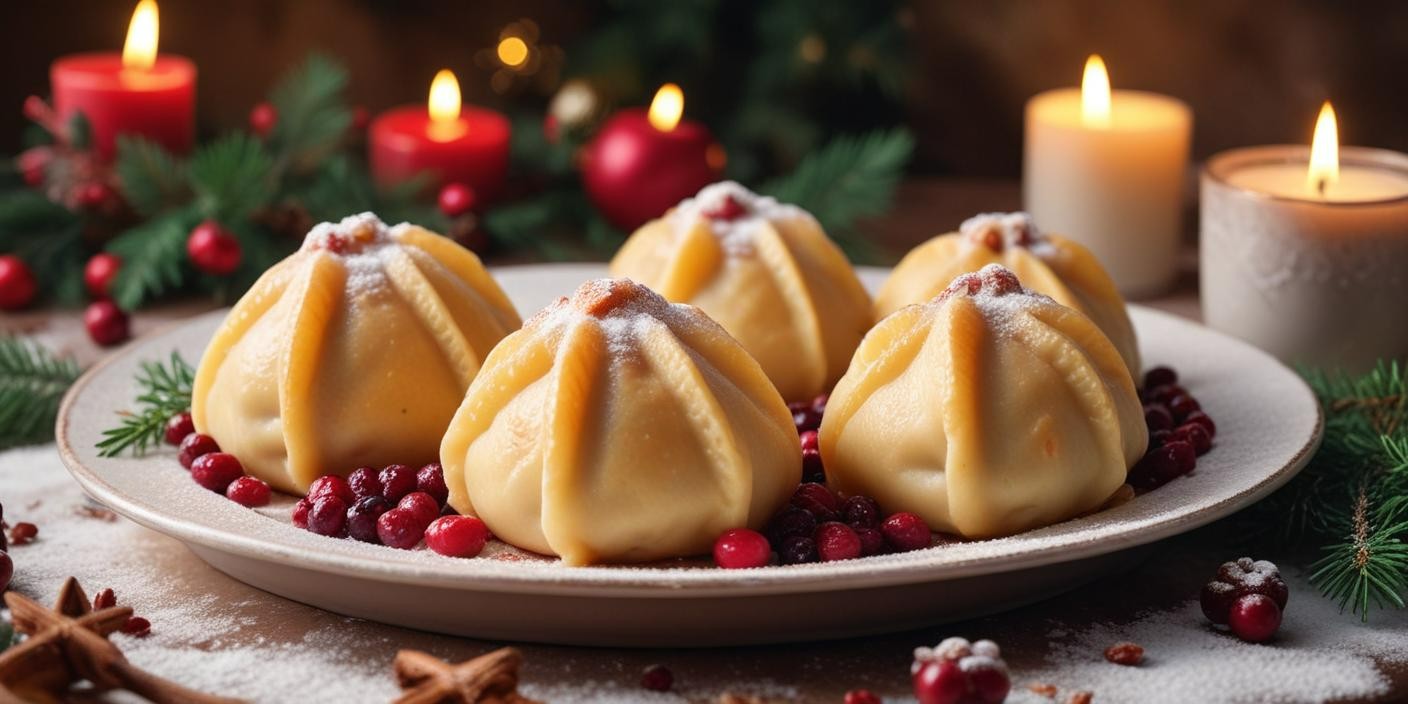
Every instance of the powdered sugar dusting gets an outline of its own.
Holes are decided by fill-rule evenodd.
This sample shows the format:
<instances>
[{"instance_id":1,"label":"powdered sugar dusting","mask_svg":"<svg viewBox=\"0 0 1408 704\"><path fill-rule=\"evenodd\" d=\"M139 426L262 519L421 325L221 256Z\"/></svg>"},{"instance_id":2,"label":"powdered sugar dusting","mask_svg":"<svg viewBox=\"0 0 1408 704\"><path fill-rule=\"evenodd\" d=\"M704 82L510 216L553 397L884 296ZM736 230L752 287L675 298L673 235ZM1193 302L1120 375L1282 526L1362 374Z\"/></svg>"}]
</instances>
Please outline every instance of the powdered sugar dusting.
<instances>
[{"instance_id":1,"label":"powdered sugar dusting","mask_svg":"<svg viewBox=\"0 0 1408 704\"><path fill-rule=\"evenodd\" d=\"M539 329L547 331L582 323L597 324L602 329L613 352L620 354L632 353L643 331L643 326L652 321L664 322L673 329L697 327L711 322L693 306L671 303L651 289L626 278L602 278L588 281L580 285L572 295L561 297L531 317L524 326L525 330Z\"/></svg>"},{"instance_id":2,"label":"powdered sugar dusting","mask_svg":"<svg viewBox=\"0 0 1408 704\"><path fill-rule=\"evenodd\" d=\"M764 221L803 218L815 221L811 214L794 205L781 203L772 197L758 194L734 181L723 181L705 187L696 196L684 200L665 216L678 232L684 232L701 220L707 222L726 253L735 256L749 256L753 253L756 230ZM741 214L727 218L710 217L711 213L719 213L729 199L742 208Z\"/></svg>"},{"instance_id":3,"label":"powdered sugar dusting","mask_svg":"<svg viewBox=\"0 0 1408 704\"><path fill-rule=\"evenodd\" d=\"M969 218L960 225L959 231L964 240L973 245L984 246L995 252L1000 252L1009 247L1017 247L1029 249L1044 255L1051 247L1051 243L1037 227L1031 215L1025 212L1013 212L1011 213L983 213Z\"/></svg>"},{"instance_id":4,"label":"powdered sugar dusting","mask_svg":"<svg viewBox=\"0 0 1408 704\"><path fill-rule=\"evenodd\" d=\"M326 251L338 256L347 273L346 287L355 299L360 294L383 289L391 285L385 274L386 262L396 244L395 233L405 228L413 227L405 222L390 228L373 213L366 212L345 217L338 223L324 222L315 226L308 232L299 252Z\"/></svg>"}]
</instances>

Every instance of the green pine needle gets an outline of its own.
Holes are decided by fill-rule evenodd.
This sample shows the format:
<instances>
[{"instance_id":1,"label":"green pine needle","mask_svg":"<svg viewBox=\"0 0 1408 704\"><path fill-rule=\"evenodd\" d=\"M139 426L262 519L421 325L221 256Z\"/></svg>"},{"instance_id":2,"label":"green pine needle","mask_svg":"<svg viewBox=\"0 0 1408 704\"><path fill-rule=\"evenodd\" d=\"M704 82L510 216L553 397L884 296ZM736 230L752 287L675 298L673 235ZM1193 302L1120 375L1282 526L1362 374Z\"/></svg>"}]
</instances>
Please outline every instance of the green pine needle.
<instances>
[{"instance_id":1,"label":"green pine needle","mask_svg":"<svg viewBox=\"0 0 1408 704\"><path fill-rule=\"evenodd\" d=\"M106 249L121 258L123 264L111 285L111 294L115 302L125 310L132 310L149 301L184 285L191 271L186 262L186 241L190 230L198 220L190 212L183 210L160 216L129 230L110 243Z\"/></svg>"},{"instance_id":2,"label":"green pine needle","mask_svg":"<svg viewBox=\"0 0 1408 704\"><path fill-rule=\"evenodd\" d=\"M186 168L184 163L155 142L145 138L128 135L120 135L117 140L117 154L116 169L121 179L125 198L138 213L150 217L188 201L192 192L186 178Z\"/></svg>"},{"instance_id":3,"label":"green pine needle","mask_svg":"<svg viewBox=\"0 0 1408 704\"><path fill-rule=\"evenodd\" d=\"M229 222L248 216L251 212L267 203L275 191L274 163L261 142L253 136L242 133L232 133L201 149L192 157L189 168L191 184L197 198L197 208L203 216Z\"/></svg>"},{"instance_id":4,"label":"green pine needle","mask_svg":"<svg viewBox=\"0 0 1408 704\"><path fill-rule=\"evenodd\" d=\"M100 456L113 458L129 448L137 455L141 455L152 445L160 442L164 435L166 424L171 417L190 409L195 370L178 353L173 351L167 364L156 362L142 362L136 381L142 392L136 397L137 411L121 412L121 425L103 432L104 439L97 443Z\"/></svg>"},{"instance_id":5,"label":"green pine needle","mask_svg":"<svg viewBox=\"0 0 1408 704\"><path fill-rule=\"evenodd\" d=\"M281 80L270 94L270 101L277 111L278 119L270 140L270 149L284 162L299 170L316 168L324 157L343 144L352 121L352 114L343 97L349 78L347 70L323 55L313 54L300 66Z\"/></svg>"},{"instance_id":6,"label":"green pine needle","mask_svg":"<svg viewBox=\"0 0 1408 704\"><path fill-rule=\"evenodd\" d=\"M0 449L52 440L56 415L63 396L81 371L72 359L57 357L34 342L15 337L0 337Z\"/></svg>"},{"instance_id":7,"label":"green pine needle","mask_svg":"<svg viewBox=\"0 0 1408 704\"><path fill-rule=\"evenodd\" d=\"M78 304L84 297L82 274L84 258L82 242L83 221L79 216L46 198L40 193L26 187L0 195L0 252L15 254L28 265L47 295L61 304Z\"/></svg>"}]
</instances>

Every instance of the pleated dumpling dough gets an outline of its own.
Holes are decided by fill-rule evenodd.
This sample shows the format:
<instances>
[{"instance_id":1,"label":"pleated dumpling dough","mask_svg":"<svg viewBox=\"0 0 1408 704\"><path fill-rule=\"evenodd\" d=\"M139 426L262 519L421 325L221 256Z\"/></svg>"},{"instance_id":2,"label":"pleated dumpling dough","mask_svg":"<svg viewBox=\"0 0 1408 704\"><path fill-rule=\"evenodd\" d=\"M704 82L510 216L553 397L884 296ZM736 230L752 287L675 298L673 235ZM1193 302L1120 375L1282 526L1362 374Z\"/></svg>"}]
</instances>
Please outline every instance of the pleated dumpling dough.
<instances>
[{"instance_id":1,"label":"pleated dumpling dough","mask_svg":"<svg viewBox=\"0 0 1408 704\"><path fill-rule=\"evenodd\" d=\"M911 250L894 269L875 298L875 313L878 320L907 305L927 301L944 289L953 278L997 262L1014 272L1026 287L1055 299L1058 303L1076 309L1096 323L1116 347L1134 378L1140 378L1141 370L1135 334L1125 304L1113 282L1093 254L1079 244L1061 236L1039 232L1028 213L988 213L969 218L957 232L935 237Z\"/></svg>"},{"instance_id":2,"label":"pleated dumpling dough","mask_svg":"<svg viewBox=\"0 0 1408 704\"><path fill-rule=\"evenodd\" d=\"M742 526L758 527L791 496L801 477L800 455L790 413L755 361L725 331L696 308L670 303L645 287L622 278L586 282L574 293L540 312L496 348L473 383L440 447L452 507L483 519L496 536L520 548L561 557L565 563L634 562L707 553L721 531Z\"/></svg>"},{"instance_id":3,"label":"pleated dumpling dough","mask_svg":"<svg viewBox=\"0 0 1408 704\"><path fill-rule=\"evenodd\" d=\"M1003 536L1057 522L1098 508L1124 483L1128 469L1144 454L1148 435L1131 375L1108 338L1083 314L1023 288L1014 273L998 265L988 265L979 272L962 275L931 301L902 309L883 320L865 337L848 371L832 393L820 431L820 449L829 483L841 492L870 495L889 510L917 512L933 529L972 538Z\"/></svg>"},{"instance_id":4,"label":"pleated dumpling dough","mask_svg":"<svg viewBox=\"0 0 1408 704\"><path fill-rule=\"evenodd\" d=\"M441 236L407 223L389 228L375 216L367 213L313 227L299 251L269 269L239 301L216 332L200 363L193 389L192 412L197 430L213 436L223 450L238 456L247 471L282 491L302 493L320 474L347 474L360 465L413 464L436 461L440 439L482 362L497 342L521 324L514 307L474 254Z\"/></svg>"},{"instance_id":5,"label":"pleated dumpling dough","mask_svg":"<svg viewBox=\"0 0 1408 704\"><path fill-rule=\"evenodd\" d=\"M872 322L869 297L846 258L807 211L753 193L736 183L724 182L707 187L663 216L639 228L611 261L610 274L640 281L671 301L695 305L719 323L745 347L787 400L808 400L829 389L841 375L860 340Z\"/></svg>"}]
</instances>

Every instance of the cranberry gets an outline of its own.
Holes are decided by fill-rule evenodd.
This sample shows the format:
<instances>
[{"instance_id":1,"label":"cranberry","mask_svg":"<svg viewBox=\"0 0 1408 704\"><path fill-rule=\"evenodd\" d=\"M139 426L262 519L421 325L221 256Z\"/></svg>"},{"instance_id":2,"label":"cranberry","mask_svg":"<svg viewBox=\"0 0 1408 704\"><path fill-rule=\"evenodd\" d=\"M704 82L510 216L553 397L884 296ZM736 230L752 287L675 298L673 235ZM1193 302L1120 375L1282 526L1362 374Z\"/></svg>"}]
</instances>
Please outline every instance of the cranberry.
<instances>
[{"instance_id":1,"label":"cranberry","mask_svg":"<svg viewBox=\"0 0 1408 704\"><path fill-rule=\"evenodd\" d=\"M100 610L116 606L115 592L110 588L105 588L98 592L93 601L93 610Z\"/></svg>"},{"instance_id":2,"label":"cranberry","mask_svg":"<svg viewBox=\"0 0 1408 704\"><path fill-rule=\"evenodd\" d=\"M260 137L266 138L273 132L278 120L278 113L276 108L268 102L261 102L254 105L249 114L248 119L250 130Z\"/></svg>"},{"instance_id":3,"label":"cranberry","mask_svg":"<svg viewBox=\"0 0 1408 704\"><path fill-rule=\"evenodd\" d=\"M83 317L85 327L91 339L100 346L110 346L118 344L126 340L130 335L128 315L111 301L97 301L89 305L85 310Z\"/></svg>"},{"instance_id":4,"label":"cranberry","mask_svg":"<svg viewBox=\"0 0 1408 704\"><path fill-rule=\"evenodd\" d=\"M317 534L332 537L336 537L342 535L346 526L346 520L347 506L345 500L334 494L326 494L312 499L312 504L307 516L307 530Z\"/></svg>"},{"instance_id":5,"label":"cranberry","mask_svg":"<svg viewBox=\"0 0 1408 704\"><path fill-rule=\"evenodd\" d=\"M191 477L198 484L212 491L223 493L233 481L244 475L244 470L239 460L229 453L216 452L206 454L196 459L193 463L191 469Z\"/></svg>"},{"instance_id":6,"label":"cranberry","mask_svg":"<svg viewBox=\"0 0 1408 704\"><path fill-rule=\"evenodd\" d=\"M189 435L194 432L193 418L189 412L181 412L168 419L164 432L164 439L167 444L178 446Z\"/></svg>"},{"instance_id":7,"label":"cranberry","mask_svg":"<svg viewBox=\"0 0 1408 704\"><path fill-rule=\"evenodd\" d=\"M1137 487L1147 489L1157 487L1191 471L1196 466L1196 453L1192 445L1187 442L1175 439L1167 441L1162 445L1149 451L1129 472L1129 482Z\"/></svg>"},{"instance_id":8,"label":"cranberry","mask_svg":"<svg viewBox=\"0 0 1408 704\"><path fill-rule=\"evenodd\" d=\"M369 496L381 496L383 489L377 471L370 467L360 467L352 472L347 479L348 484L354 496L360 499Z\"/></svg>"},{"instance_id":9,"label":"cranberry","mask_svg":"<svg viewBox=\"0 0 1408 704\"><path fill-rule=\"evenodd\" d=\"M747 207L741 203L731 195L725 195L722 201L714 208L703 213L704 216L712 220L732 221L744 216L748 213Z\"/></svg>"},{"instance_id":10,"label":"cranberry","mask_svg":"<svg viewBox=\"0 0 1408 704\"><path fill-rule=\"evenodd\" d=\"M792 505L810 512L819 520L825 521L833 519L840 508L839 500L828 488L821 484L808 483L799 485L791 500Z\"/></svg>"},{"instance_id":11,"label":"cranberry","mask_svg":"<svg viewBox=\"0 0 1408 704\"><path fill-rule=\"evenodd\" d=\"M1141 646L1131 642L1119 642L1106 649L1104 653L1105 659L1111 663L1129 666L1136 666L1143 662L1144 650Z\"/></svg>"},{"instance_id":12,"label":"cranberry","mask_svg":"<svg viewBox=\"0 0 1408 704\"><path fill-rule=\"evenodd\" d=\"M307 529L308 525L308 517L311 510L312 502L306 497L300 499L295 505L292 511L292 524L299 528Z\"/></svg>"},{"instance_id":13,"label":"cranberry","mask_svg":"<svg viewBox=\"0 0 1408 704\"><path fill-rule=\"evenodd\" d=\"M819 559L816 544L812 538L803 536L793 536L784 541L779 550L779 559L782 564L799 564L815 562Z\"/></svg>"},{"instance_id":14,"label":"cranberry","mask_svg":"<svg viewBox=\"0 0 1408 704\"><path fill-rule=\"evenodd\" d=\"M915 514L907 512L899 512L888 517L881 523L881 530L888 544L897 551L904 552L925 548L929 546L931 539L931 533L929 528L922 518Z\"/></svg>"},{"instance_id":15,"label":"cranberry","mask_svg":"<svg viewBox=\"0 0 1408 704\"><path fill-rule=\"evenodd\" d=\"M802 457L803 483L816 484L824 484L825 480L825 476L823 464L821 456L817 449L810 449L804 448L802 451Z\"/></svg>"},{"instance_id":16,"label":"cranberry","mask_svg":"<svg viewBox=\"0 0 1408 704\"><path fill-rule=\"evenodd\" d=\"M1288 588L1281 576L1278 568L1274 563L1264 560L1253 560L1247 556L1237 560L1224 563L1220 566L1217 577L1218 581L1229 583L1238 588L1240 594L1259 593L1272 598L1280 608L1284 609L1288 600Z\"/></svg>"},{"instance_id":17,"label":"cranberry","mask_svg":"<svg viewBox=\"0 0 1408 704\"><path fill-rule=\"evenodd\" d=\"M392 504L384 498L378 495L360 497L347 509L346 518L346 529L349 537L364 542L379 543L377 521L381 515L393 508Z\"/></svg>"},{"instance_id":18,"label":"cranberry","mask_svg":"<svg viewBox=\"0 0 1408 704\"><path fill-rule=\"evenodd\" d=\"M489 535L488 527L478 518L466 516L444 516L434 520L424 532L424 538L428 547L436 553L451 557L473 558L483 550Z\"/></svg>"},{"instance_id":19,"label":"cranberry","mask_svg":"<svg viewBox=\"0 0 1408 704\"><path fill-rule=\"evenodd\" d=\"M815 397L812 402L812 409L819 417L823 417L829 401L829 394L822 394Z\"/></svg>"},{"instance_id":20,"label":"cranberry","mask_svg":"<svg viewBox=\"0 0 1408 704\"><path fill-rule=\"evenodd\" d=\"M269 485L262 480L251 476L241 476L230 483L225 492L228 498L243 506L252 508L266 505L270 502L271 492Z\"/></svg>"},{"instance_id":21,"label":"cranberry","mask_svg":"<svg viewBox=\"0 0 1408 704\"><path fill-rule=\"evenodd\" d=\"M819 428L822 416L807 402L793 402L788 404L789 411L792 413L795 427L799 433L808 430L815 430Z\"/></svg>"},{"instance_id":22,"label":"cranberry","mask_svg":"<svg viewBox=\"0 0 1408 704\"><path fill-rule=\"evenodd\" d=\"M971 700L985 704L999 704L1005 701L1010 689L1010 679L1004 665L996 660L980 656L964 658L958 662L961 669L967 677L969 688L974 696Z\"/></svg>"},{"instance_id":23,"label":"cranberry","mask_svg":"<svg viewBox=\"0 0 1408 704\"><path fill-rule=\"evenodd\" d=\"M121 632L136 637L145 637L150 634L151 624L148 619L138 616L129 616L120 628Z\"/></svg>"},{"instance_id":24,"label":"cranberry","mask_svg":"<svg viewBox=\"0 0 1408 704\"><path fill-rule=\"evenodd\" d=\"M1228 618L1228 624L1235 635L1244 641L1256 643L1268 641L1278 629L1282 619L1282 612L1273 599L1263 594L1254 593L1241 596L1233 603Z\"/></svg>"},{"instance_id":25,"label":"cranberry","mask_svg":"<svg viewBox=\"0 0 1408 704\"><path fill-rule=\"evenodd\" d=\"M1181 423L1186 421L1187 417L1193 412L1201 410L1199 403L1191 395L1183 394L1172 398L1167 404L1174 417Z\"/></svg>"},{"instance_id":26,"label":"cranberry","mask_svg":"<svg viewBox=\"0 0 1408 704\"><path fill-rule=\"evenodd\" d=\"M440 505L429 494L417 491L406 495L397 503L397 508L409 511L417 518L423 529L438 517L440 513Z\"/></svg>"},{"instance_id":27,"label":"cranberry","mask_svg":"<svg viewBox=\"0 0 1408 704\"><path fill-rule=\"evenodd\" d=\"M843 502L841 509L841 515L844 521L853 528L877 528L881 520L881 514L879 505L874 499L861 495L856 495L848 498Z\"/></svg>"},{"instance_id":28,"label":"cranberry","mask_svg":"<svg viewBox=\"0 0 1408 704\"><path fill-rule=\"evenodd\" d=\"M877 528L860 527L854 529L861 543L861 556L870 556L884 553L885 547L885 541L883 533Z\"/></svg>"},{"instance_id":29,"label":"cranberry","mask_svg":"<svg viewBox=\"0 0 1408 704\"><path fill-rule=\"evenodd\" d=\"M1212 444L1212 437L1203 425L1196 423L1185 423L1173 431L1173 436L1192 445L1197 455L1202 455L1210 451Z\"/></svg>"},{"instance_id":30,"label":"cranberry","mask_svg":"<svg viewBox=\"0 0 1408 704\"><path fill-rule=\"evenodd\" d=\"M772 519L767 529L768 536L772 545L780 545L787 539L793 537L811 537L817 525L817 521L814 515L803 509L789 505L783 507Z\"/></svg>"},{"instance_id":31,"label":"cranberry","mask_svg":"<svg viewBox=\"0 0 1408 704\"><path fill-rule=\"evenodd\" d=\"M381 515L377 521L377 533L383 545L400 549L410 549L416 546L420 541L426 528L417 515L412 511L399 508L394 508Z\"/></svg>"},{"instance_id":32,"label":"cranberry","mask_svg":"<svg viewBox=\"0 0 1408 704\"><path fill-rule=\"evenodd\" d=\"M1205 616L1214 624L1225 625L1233 603L1239 596L1238 589L1233 585L1226 582L1213 581L1205 584L1200 593L1200 606Z\"/></svg>"},{"instance_id":33,"label":"cranberry","mask_svg":"<svg viewBox=\"0 0 1408 704\"><path fill-rule=\"evenodd\" d=\"M38 286L31 270L24 261L14 255L2 255L0 259L0 310L17 310L28 306L38 293Z\"/></svg>"},{"instance_id":34,"label":"cranberry","mask_svg":"<svg viewBox=\"0 0 1408 704\"><path fill-rule=\"evenodd\" d=\"M444 477L442 465L438 463L432 463L424 466L418 471L416 477L418 490L427 494L436 500L438 505L443 505L448 498L449 492Z\"/></svg>"},{"instance_id":35,"label":"cranberry","mask_svg":"<svg viewBox=\"0 0 1408 704\"><path fill-rule=\"evenodd\" d=\"M187 255L196 268L205 273L217 276L223 276L233 273L238 267L242 258L242 248L238 240L215 220L206 220L196 226L189 234L186 244Z\"/></svg>"},{"instance_id":36,"label":"cranberry","mask_svg":"<svg viewBox=\"0 0 1408 704\"><path fill-rule=\"evenodd\" d=\"M882 700L880 697L869 690L864 689L848 690L843 697L843 704L882 704Z\"/></svg>"},{"instance_id":37,"label":"cranberry","mask_svg":"<svg viewBox=\"0 0 1408 704\"><path fill-rule=\"evenodd\" d=\"M90 296L95 299L104 299L108 297L112 280L114 279L121 267L121 259L117 256L106 252L96 254L87 261L84 268L84 277L85 287Z\"/></svg>"},{"instance_id":38,"label":"cranberry","mask_svg":"<svg viewBox=\"0 0 1408 704\"><path fill-rule=\"evenodd\" d=\"M1215 437L1217 432L1216 427L1213 421L1205 412L1198 410L1187 415L1183 420L1184 424L1194 423L1202 426L1206 429L1210 436Z\"/></svg>"},{"instance_id":39,"label":"cranberry","mask_svg":"<svg viewBox=\"0 0 1408 704\"><path fill-rule=\"evenodd\" d=\"M112 187L101 181L92 181L79 185L74 193L79 207L88 210L97 210L102 208L113 200L116 194Z\"/></svg>"},{"instance_id":40,"label":"cranberry","mask_svg":"<svg viewBox=\"0 0 1408 704\"><path fill-rule=\"evenodd\" d=\"M967 692L967 678L953 659L925 662L913 675L913 687L915 696L920 704L962 704Z\"/></svg>"},{"instance_id":41,"label":"cranberry","mask_svg":"<svg viewBox=\"0 0 1408 704\"><path fill-rule=\"evenodd\" d=\"M312 482L306 495L315 500L320 497L327 495L337 496L345 504L351 504L356 498L346 480L337 475L323 475Z\"/></svg>"},{"instance_id":42,"label":"cranberry","mask_svg":"<svg viewBox=\"0 0 1408 704\"><path fill-rule=\"evenodd\" d=\"M190 433L181 441L178 452L178 460L183 467L190 469L196 459L207 454L219 452L220 448L214 439L210 436L198 433Z\"/></svg>"},{"instance_id":43,"label":"cranberry","mask_svg":"<svg viewBox=\"0 0 1408 704\"><path fill-rule=\"evenodd\" d=\"M824 562L853 559L861 556L862 546L860 538L850 526L839 522L827 522L819 526L814 534L814 538L820 560Z\"/></svg>"},{"instance_id":44,"label":"cranberry","mask_svg":"<svg viewBox=\"0 0 1408 704\"><path fill-rule=\"evenodd\" d=\"M674 679L672 672L666 667L657 664L649 666L643 671L641 679L641 687L647 690L665 692L672 688Z\"/></svg>"},{"instance_id":45,"label":"cranberry","mask_svg":"<svg viewBox=\"0 0 1408 704\"><path fill-rule=\"evenodd\" d=\"M14 546L19 546L27 544L31 542L36 538L39 531L38 527L34 523L28 522L19 522L10 528L9 539L10 544Z\"/></svg>"},{"instance_id":46,"label":"cranberry","mask_svg":"<svg viewBox=\"0 0 1408 704\"><path fill-rule=\"evenodd\" d=\"M1176 437L1172 431L1168 430L1154 430L1149 433L1148 451L1160 447Z\"/></svg>"},{"instance_id":47,"label":"cranberry","mask_svg":"<svg viewBox=\"0 0 1408 704\"><path fill-rule=\"evenodd\" d=\"M463 183L454 182L446 184L439 192L437 201L440 211L447 217L453 218L467 213L474 208L478 199L476 191L471 187Z\"/></svg>"},{"instance_id":48,"label":"cranberry","mask_svg":"<svg viewBox=\"0 0 1408 704\"><path fill-rule=\"evenodd\" d=\"M819 447L818 434L816 430L807 430L801 432L799 436L800 448L804 455L809 451L819 452Z\"/></svg>"},{"instance_id":49,"label":"cranberry","mask_svg":"<svg viewBox=\"0 0 1408 704\"><path fill-rule=\"evenodd\" d=\"M1165 366L1157 366L1147 371L1144 376L1144 388L1149 389L1176 383L1178 380L1178 375L1172 368Z\"/></svg>"},{"instance_id":50,"label":"cranberry","mask_svg":"<svg viewBox=\"0 0 1408 704\"><path fill-rule=\"evenodd\" d=\"M713 549L714 562L718 567L729 569L760 567L767 565L770 559L771 547L767 538L760 533L746 528L736 528L725 531L716 539Z\"/></svg>"},{"instance_id":51,"label":"cranberry","mask_svg":"<svg viewBox=\"0 0 1408 704\"><path fill-rule=\"evenodd\" d=\"M14 568L13 562L8 553L0 549L0 593L7 589L13 576Z\"/></svg>"},{"instance_id":52,"label":"cranberry","mask_svg":"<svg viewBox=\"0 0 1408 704\"><path fill-rule=\"evenodd\" d=\"M1164 405L1157 403L1150 403L1143 406L1144 417L1147 427L1150 431L1167 430L1173 427L1174 421L1172 413Z\"/></svg>"},{"instance_id":53,"label":"cranberry","mask_svg":"<svg viewBox=\"0 0 1408 704\"><path fill-rule=\"evenodd\" d=\"M397 502L406 495L417 490L417 480L415 471L409 466L401 464L393 464L382 469L379 474L379 479L382 485L382 496L391 502Z\"/></svg>"}]
</instances>

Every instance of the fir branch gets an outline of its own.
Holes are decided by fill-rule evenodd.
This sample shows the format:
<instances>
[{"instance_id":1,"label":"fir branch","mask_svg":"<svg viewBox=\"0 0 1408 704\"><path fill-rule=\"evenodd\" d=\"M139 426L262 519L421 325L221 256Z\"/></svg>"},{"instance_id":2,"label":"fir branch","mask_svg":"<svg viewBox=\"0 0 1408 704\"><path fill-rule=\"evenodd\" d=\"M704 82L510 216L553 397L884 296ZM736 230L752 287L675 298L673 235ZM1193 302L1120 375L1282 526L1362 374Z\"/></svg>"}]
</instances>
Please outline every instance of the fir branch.
<instances>
[{"instance_id":1,"label":"fir branch","mask_svg":"<svg viewBox=\"0 0 1408 704\"><path fill-rule=\"evenodd\" d=\"M111 286L112 299L123 309L133 310L150 300L180 287L188 280L190 269L187 263L186 242L189 232L198 219L190 210L179 210L155 218L124 233L108 245L107 250L122 258L123 264Z\"/></svg>"},{"instance_id":2,"label":"fir branch","mask_svg":"<svg viewBox=\"0 0 1408 704\"><path fill-rule=\"evenodd\" d=\"M63 396L81 371L73 359L57 357L34 342L15 337L0 337L0 449L27 444L46 442L52 439L56 415Z\"/></svg>"},{"instance_id":3,"label":"fir branch","mask_svg":"<svg viewBox=\"0 0 1408 704\"><path fill-rule=\"evenodd\" d=\"M267 203L274 193L275 185L273 160L258 140L244 133L232 133L201 149L192 157L189 168L191 184L197 196L197 208L202 215L228 223L243 217Z\"/></svg>"},{"instance_id":4,"label":"fir branch","mask_svg":"<svg viewBox=\"0 0 1408 704\"><path fill-rule=\"evenodd\" d=\"M104 439L96 443L101 457L113 457L130 448L136 456L143 454L150 446L159 442L164 435L166 424L171 417L190 409L195 370L174 350L167 364L156 362L142 362L136 381L142 392L136 397L137 410L119 413L122 419L119 426L102 431Z\"/></svg>"},{"instance_id":5,"label":"fir branch","mask_svg":"<svg viewBox=\"0 0 1408 704\"><path fill-rule=\"evenodd\" d=\"M282 79L270 93L270 101L277 111L278 119L270 139L270 148L281 163L289 164L296 170L315 168L323 158L341 145L352 122L352 113L343 100L343 94L348 82L348 75L345 69L324 55L312 54L302 65Z\"/></svg>"},{"instance_id":6,"label":"fir branch","mask_svg":"<svg viewBox=\"0 0 1408 704\"><path fill-rule=\"evenodd\" d=\"M1408 534L1408 496L1394 496L1372 509L1368 489L1361 489L1357 494L1352 512L1338 523L1345 537L1340 543L1326 547L1327 555L1312 565L1311 581L1328 597L1339 602L1341 610L1347 607L1367 622L1371 604L1380 608L1390 605L1401 608L1405 605L1403 594L1408 593L1408 546L1400 537Z\"/></svg>"},{"instance_id":7,"label":"fir branch","mask_svg":"<svg viewBox=\"0 0 1408 704\"><path fill-rule=\"evenodd\" d=\"M129 135L120 135L117 139L117 153L116 170L121 179L123 192L126 199L138 213L150 217L188 201L192 192L186 179L186 165L158 144L148 139Z\"/></svg>"},{"instance_id":8,"label":"fir branch","mask_svg":"<svg viewBox=\"0 0 1408 704\"><path fill-rule=\"evenodd\" d=\"M0 252L12 253L24 260L49 296L62 304L75 304L83 300L82 268L83 264L82 232L83 224L81 217L28 188L0 195Z\"/></svg>"}]
</instances>

